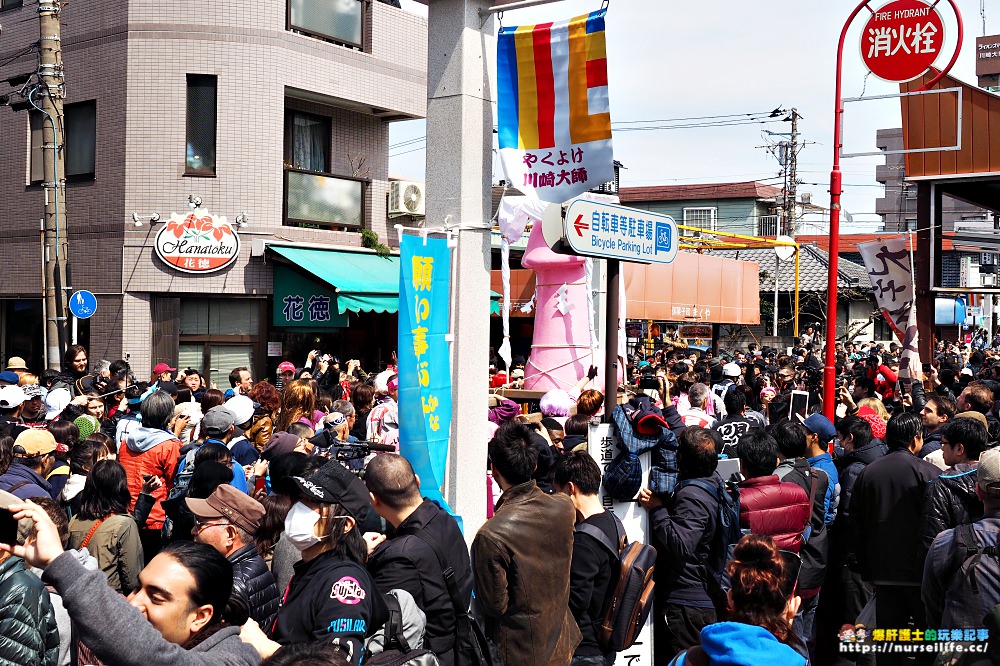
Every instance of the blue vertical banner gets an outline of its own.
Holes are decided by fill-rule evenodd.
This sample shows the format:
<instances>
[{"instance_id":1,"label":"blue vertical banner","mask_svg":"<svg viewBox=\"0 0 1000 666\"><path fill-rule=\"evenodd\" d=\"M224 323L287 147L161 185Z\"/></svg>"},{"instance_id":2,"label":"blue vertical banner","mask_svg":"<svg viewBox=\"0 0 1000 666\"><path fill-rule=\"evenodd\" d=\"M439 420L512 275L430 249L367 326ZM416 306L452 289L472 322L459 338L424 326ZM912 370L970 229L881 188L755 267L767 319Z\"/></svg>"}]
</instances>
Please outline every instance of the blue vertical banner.
<instances>
[{"instance_id":1,"label":"blue vertical banner","mask_svg":"<svg viewBox=\"0 0 1000 666\"><path fill-rule=\"evenodd\" d=\"M446 467L452 418L452 385L448 335L450 316L451 256L446 239L403 234L401 238L398 337L398 353L400 453L407 458L421 481L422 495L447 507L441 492Z\"/></svg>"}]
</instances>

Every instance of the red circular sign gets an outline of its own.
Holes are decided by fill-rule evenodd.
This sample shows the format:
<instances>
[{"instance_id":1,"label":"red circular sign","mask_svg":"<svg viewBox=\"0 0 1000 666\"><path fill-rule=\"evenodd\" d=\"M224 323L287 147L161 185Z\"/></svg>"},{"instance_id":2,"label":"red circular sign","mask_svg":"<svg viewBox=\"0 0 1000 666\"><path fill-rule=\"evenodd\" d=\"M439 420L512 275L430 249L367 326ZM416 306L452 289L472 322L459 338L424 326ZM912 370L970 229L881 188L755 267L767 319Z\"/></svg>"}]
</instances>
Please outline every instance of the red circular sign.
<instances>
[{"instance_id":1,"label":"red circular sign","mask_svg":"<svg viewBox=\"0 0 1000 666\"><path fill-rule=\"evenodd\" d=\"M941 16L937 10L921 0L895 0L876 10L865 25L861 37L861 55L868 69L877 77L892 82L905 82L921 76L934 62L943 49L944 37L944 28Z\"/></svg>"}]
</instances>

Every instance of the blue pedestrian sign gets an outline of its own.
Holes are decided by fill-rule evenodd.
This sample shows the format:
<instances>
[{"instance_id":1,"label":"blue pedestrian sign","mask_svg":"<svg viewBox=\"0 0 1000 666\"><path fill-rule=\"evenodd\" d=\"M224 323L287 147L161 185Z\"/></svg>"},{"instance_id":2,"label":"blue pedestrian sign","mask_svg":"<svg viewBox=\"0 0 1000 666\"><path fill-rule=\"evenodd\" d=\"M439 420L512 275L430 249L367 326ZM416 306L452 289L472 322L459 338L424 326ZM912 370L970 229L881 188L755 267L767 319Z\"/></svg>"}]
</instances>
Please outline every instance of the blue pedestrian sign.
<instances>
[{"instance_id":1,"label":"blue pedestrian sign","mask_svg":"<svg viewBox=\"0 0 1000 666\"><path fill-rule=\"evenodd\" d=\"M76 317L80 319L86 319L91 317L96 312L97 306L97 301L96 297L92 292L84 290L78 290L70 296L69 308L71 313Z\"/></svg>"}]
</instances>

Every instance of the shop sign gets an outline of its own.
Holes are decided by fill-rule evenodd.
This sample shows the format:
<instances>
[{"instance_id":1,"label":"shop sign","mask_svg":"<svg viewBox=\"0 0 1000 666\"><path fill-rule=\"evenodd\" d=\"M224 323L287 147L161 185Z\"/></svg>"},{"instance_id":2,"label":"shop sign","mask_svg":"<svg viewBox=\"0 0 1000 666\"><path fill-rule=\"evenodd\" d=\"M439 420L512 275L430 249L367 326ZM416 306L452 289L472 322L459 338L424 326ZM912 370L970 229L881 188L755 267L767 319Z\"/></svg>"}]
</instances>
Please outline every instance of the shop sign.
<instances>
[{"instance_id":1,"label":"shop sign","mask_svg":"<svg viewBox=\"0 0 1000 666\"><path fill-rule=\"evenodd\" d=\"M712 338L712 325L683 325L678 330L678 336L681 338Z\"/></svg>"},{"instance_id":2,"label":"shop sign","mask_svg":"<svg viewBox=\"0 0 1000 666\"><path fill-rule=\"evenodd\" d=\"M171 219L160 230L155 239L155 252L162 261L183 272L197 274L216 272L230 266L239 257L240 241L235 229L227 221L227 217L214 215L204 208L196 208L185 215L171 213Z\"/></svg>"},{"instance_id":3,"label":"shop sign","mask_svg":"<svg viewBox=\"0 0 1000 666\"><path fill-rule=\"evenodd\" d=\"M942 51L944 40L944 27L941 15L934 7L920 0L895 0L884 5L873 13L864 27L861 37L861 55L870 72L884 80L894 82L905 82L919 77L931 66Z\"/></svg>"},{"instance_id":4,"label":"shop sign","mask_svg":"<svg viewBox=\"0 0 1000 666\"><path fill-rule=\"evenodd\" d=\"M282 265L276 265L274 269L274 288L273 325L277 327L324 329L344 327L348 326L348 315L339 313L337 309L337 298L332 288L313 281Z\"/></svg>"},{"instance_id":5,"label":"shop sign","mask_svg":"<svg viewBox=\"0 0 1000 666\"><path fill-rule=\"evenodd\" d=\"M994 35L976 38L976 76L983 76L1000 73L1000 35Z\"/></svg>"}]
</instances>

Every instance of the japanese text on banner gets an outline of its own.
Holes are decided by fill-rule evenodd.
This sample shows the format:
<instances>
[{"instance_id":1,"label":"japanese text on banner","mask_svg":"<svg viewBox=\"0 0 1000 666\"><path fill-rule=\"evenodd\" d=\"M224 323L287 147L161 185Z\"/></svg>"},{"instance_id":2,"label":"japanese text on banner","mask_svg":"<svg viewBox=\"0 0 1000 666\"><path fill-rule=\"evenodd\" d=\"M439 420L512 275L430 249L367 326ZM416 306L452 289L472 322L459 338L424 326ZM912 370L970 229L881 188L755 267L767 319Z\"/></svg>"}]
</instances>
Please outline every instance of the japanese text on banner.
<instances>
[{"instance_id":1,"label":"japanese text on banner","mask_svg":"<svg viewBox=\"0 0 1000 666\"><path fill-rule=\"evenodd\" d=\"M508 181L525 194L547 202L560 203L613 180L614 173L605 34L605 12L601 10L564 21L535 25L501 28L498 39L498 139L502 162Z\"/></svg>"},{"instance_id":2,"label":"japanese text on banner","mask_svg":"<svg viewBox=\"0 0 1000 666\"><path fill-rule=\"evenodd\" d=\"M400 247L401 254L398 351L400 438L400 452L407 458L422 481L422 490L427 497L444 503L440 490L443 481L448 451L452 410L452 385L448 342L446 338L449 327L451 262L446 240L438 238L426 239L404 234Z\"/></svg>"},{"instance_id":3,"label":"japanese text on banner","mask_svg":"<svg viewBox=\"0 0 1000 666\"><path fill-rule=\"evenodd\" d=\"M857 246L870 279L878 306L899 340L903 343L910 309L914 296L907 239L904 237L887 240L864 243Z\"/></svg>"}]
</instances>

